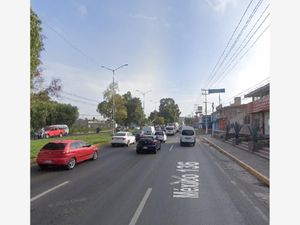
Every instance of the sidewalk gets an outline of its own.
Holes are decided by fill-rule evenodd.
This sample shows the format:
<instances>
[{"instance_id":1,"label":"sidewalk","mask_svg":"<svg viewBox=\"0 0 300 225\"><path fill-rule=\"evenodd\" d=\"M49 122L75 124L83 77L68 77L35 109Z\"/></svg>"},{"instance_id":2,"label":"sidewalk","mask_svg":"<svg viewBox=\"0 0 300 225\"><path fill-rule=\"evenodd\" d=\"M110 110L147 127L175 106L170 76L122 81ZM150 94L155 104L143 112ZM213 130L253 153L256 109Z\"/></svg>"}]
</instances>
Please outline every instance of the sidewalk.
<instances>
[{"instance_id":1,"label":"sidewalk","mask_svg":"<svg viewBox=\"0 0 300 225\"><path fill-rule=\"evenodd\" d=\"M246 169L251 173L261 180L265 180L264 184L265 183L269 183L269 160L261 157L257 155L240 149L236 147L221 140L214 138L211 137L211 135L200 135L200 139L208 141L211 144L219 150L221 151L223 150L225 154L232 158L239 163Z\"/></svg>"}]
</instances>

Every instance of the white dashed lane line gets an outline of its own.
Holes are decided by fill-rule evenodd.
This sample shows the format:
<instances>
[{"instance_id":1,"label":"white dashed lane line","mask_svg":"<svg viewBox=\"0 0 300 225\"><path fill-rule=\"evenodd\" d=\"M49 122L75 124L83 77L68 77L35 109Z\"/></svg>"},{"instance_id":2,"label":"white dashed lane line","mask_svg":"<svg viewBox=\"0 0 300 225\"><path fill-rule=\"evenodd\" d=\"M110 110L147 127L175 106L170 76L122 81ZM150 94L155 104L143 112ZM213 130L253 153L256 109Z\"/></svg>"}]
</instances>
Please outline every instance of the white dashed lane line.
<instances>
[{"instance_id":1,"label":"white dashed lane line","mask_svg":"<svg viewBox=\"0 0 300 225\"><path fill-rule=\"evenodd\" d=\"M69 183L69 181L65 181L67 182L64 182L56 186L45 191L40 194L36 195L35 197L31 198L30 202L31 200L31 202L34 201L39 198L56 189L68 183Z\"/></svg>"}]
</instances>

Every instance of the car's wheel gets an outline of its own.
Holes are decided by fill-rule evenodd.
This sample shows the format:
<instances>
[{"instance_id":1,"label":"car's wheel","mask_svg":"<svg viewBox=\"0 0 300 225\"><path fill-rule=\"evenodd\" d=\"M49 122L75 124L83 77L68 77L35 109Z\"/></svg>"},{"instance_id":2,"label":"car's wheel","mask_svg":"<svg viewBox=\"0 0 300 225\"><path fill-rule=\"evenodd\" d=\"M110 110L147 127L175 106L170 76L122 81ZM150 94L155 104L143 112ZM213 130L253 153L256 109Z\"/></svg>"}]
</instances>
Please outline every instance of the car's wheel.
<instances>
[{"instance_id":1,"label":"car's wheel","mask_svg":"<svg viewBox=\"0 0 300 225\"><path fill-rule=\"evenodd\" d=\"M184 143L180 142L180 146L183 146L183 144Z\"/></svg>"},{"instance_id":2,"label":"car's wheel","mask_svg":"<svg viewBox=\"0 0 300 225\"><path fill-rule=\"evenodd\" d=\"M49 167L47 165L39 164L38 165L41 170L47 169L45 168Z\"/></svg>"},{"instance_id":3,"label":"car's wheel","mask_svg":"<svg viewBox=\"0 0 300 225\"><path fill-rule=\"evenodd\" d=\"M153 151L154 155L155 154L157 153L157 149L155 148Z\"/></svg>"},{"instance_id":4,"label":"car's wheel","mask_svg":"<svg viewBox=\"0 0 300 225\"><path fill-rule=\"evenodd\" d=\"M140 151L136 150L136 154L140 154Z\"/></svg>"},{"instance_id":5,"label":"car's wheel","mask_svg":"<svg viewBox=\"0 0 300 225\"><path fill-rule=\"evenodd\" d=\"M115 144L111 144L112 147L115 147Z\"/></svg>"},{"instance_id":6,"label":"car's wheel","mask_svg":"<svg viewBox=\"0 0 300 225\"><path fill-rule=\"evenodd\" d=\"M98 154L96 150L93 155L92 159L95 160L98 158Z\"/></svg>"},{"instance_id":7,"label":"car's wheel","mask_svg":"<svg viewBox=\"0 0 300 225\"><path fill-rule=\"evenodd\" d=\"M76 164L76 162L75 158L71 158L66 167L69 171L70 170L74 168Z\"/></svg>"}]
</instances>

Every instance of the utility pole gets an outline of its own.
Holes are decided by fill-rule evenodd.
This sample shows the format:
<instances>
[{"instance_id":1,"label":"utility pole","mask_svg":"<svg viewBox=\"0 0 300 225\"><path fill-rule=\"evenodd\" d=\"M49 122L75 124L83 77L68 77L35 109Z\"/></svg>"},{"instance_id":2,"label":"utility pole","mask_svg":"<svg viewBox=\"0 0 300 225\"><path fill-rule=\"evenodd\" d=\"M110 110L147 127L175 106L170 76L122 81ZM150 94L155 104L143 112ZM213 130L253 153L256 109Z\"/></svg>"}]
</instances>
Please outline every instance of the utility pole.
<instances>
[{"instance_id":1,"label":"utility pole","mask_svg":"<svg viewBox=\"0 0 300 225\"><path fill-rule=\"evenodd\" d=\"M207 101L208 89L201 89L202 91L202 95L205 95L205 103L204 101L205 105L205 117L206 131L205 133L208 134L208 128L207 113Z\"/></svg>"}]
</instances>

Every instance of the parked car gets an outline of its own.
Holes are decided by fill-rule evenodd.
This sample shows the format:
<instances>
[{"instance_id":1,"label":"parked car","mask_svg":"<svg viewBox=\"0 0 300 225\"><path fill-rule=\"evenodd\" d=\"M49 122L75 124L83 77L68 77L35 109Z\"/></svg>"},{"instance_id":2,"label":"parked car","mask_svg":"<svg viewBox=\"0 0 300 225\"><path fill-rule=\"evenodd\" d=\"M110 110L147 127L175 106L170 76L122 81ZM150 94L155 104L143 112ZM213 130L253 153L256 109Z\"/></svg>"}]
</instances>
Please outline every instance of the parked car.
<instances>
[{"instance_id":1,"label":"parked car","mask_svg":"<svg viewBox=\"0 0 300 225\"><path fill-rule=\"evenodd\" d=\"M40 168L43 169L51 165L59 166L63 166L70 170L74 168L77 163L90 159L96 160L98 158L98 154L97 147L90 144L86 142L79 140L55 140L57 141L50 142L43 146L39 152L36 161Z\"/></svg>"},{"instance_id":2,"label":"parked car","mask_svg":"<svg viewBox=\"0 0 300 225\"><path fill-rule=\"evenodd\" d=\"M131 132L117 132L117 134L116 132L112 138L111 144L112 146L113 147L117 145L125 145L129 147L131 145L129 144L134 144L136 142L135 137Z\"/></svg>"},{"instance_id":3,"label":"parked car","mask_svg":"<svg viewBox=\"0 0 300 225\"><path fill-rule=\"evenodd\" d=\"M65 135L65 130L61 128L53 126L49 126L45 128L44 129L44 136L45 138L54 137L63 137L61 136Z\"/></svg>"},{"instance_id":4,"label":"parked car","mask_svg":"<svg viewBox=\"0 0 300 225\"><path fill-rule=\"evenodd\" d=\"M138 142L136 148L136 153L138 154L144 152L151 152L155 154L158 152L156 151L161 149L161 142L158 140L153 136L152 137L148 136L146 137L142 137Z\"/></svg>"},{"instance_id":5,"label":"parked car","mask_svg":"<svg viewBox=\"0 0 300 225\"><path fill-rule=\"evenodd\" d=\"M167 137L164 131L156 131L155 134L156 139L160 140L162 142L166 142L167 138Z\"/></svg>"},{"instance_id":6,"label":"parked car","mask_svg":"<svg viewBox=\"0 0 300 225\"><path fill-rule=\"evenodd\" d=\"M194 146L196 142L196 137L194 128L190 126L186 126L182 127L180 138L180 145L183 146L185 144L190 144L188 145L192 144Z\"/></svg>"}]
</instances>

